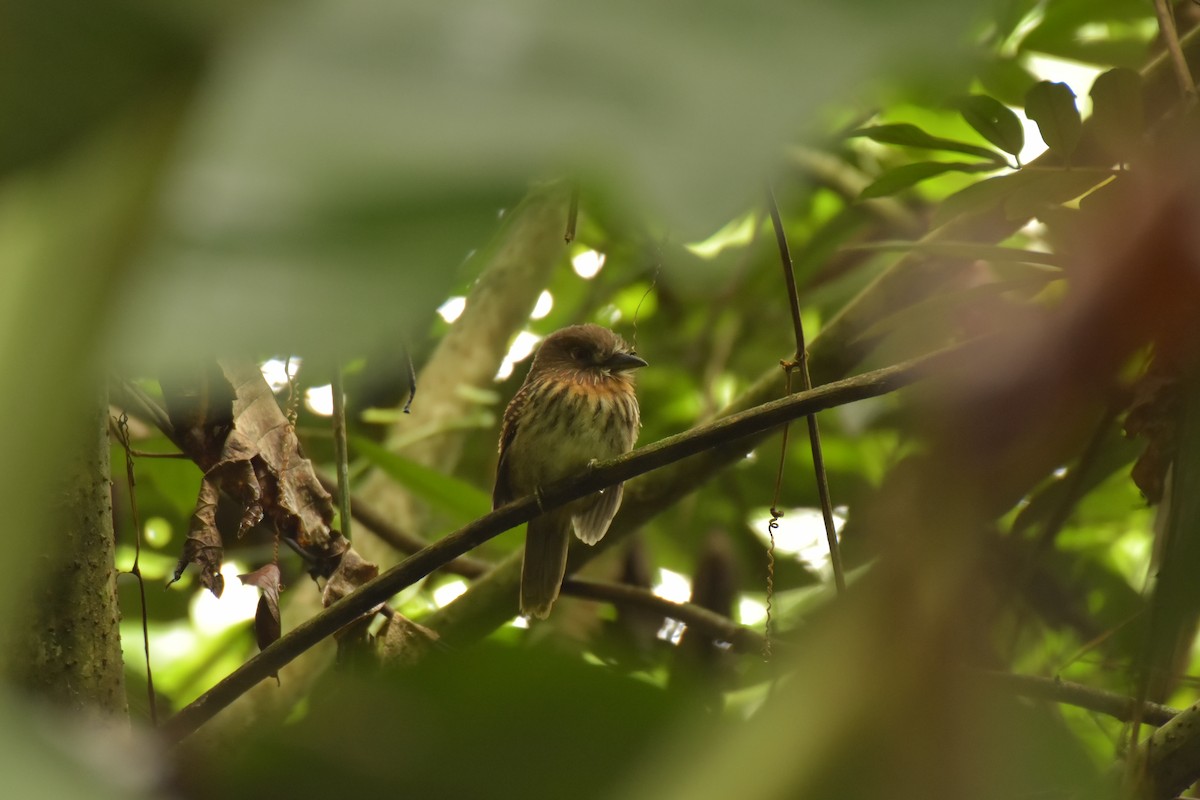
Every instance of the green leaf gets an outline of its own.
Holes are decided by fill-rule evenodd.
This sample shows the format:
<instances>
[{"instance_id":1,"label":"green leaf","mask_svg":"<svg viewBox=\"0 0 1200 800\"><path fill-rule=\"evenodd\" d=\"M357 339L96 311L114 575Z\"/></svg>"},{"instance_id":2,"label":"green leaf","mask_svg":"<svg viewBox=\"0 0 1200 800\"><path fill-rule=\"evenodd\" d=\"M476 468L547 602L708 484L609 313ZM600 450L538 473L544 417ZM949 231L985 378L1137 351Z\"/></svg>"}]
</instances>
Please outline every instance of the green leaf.
<instances>
[{"instance_id":1,"label":"green leaf","mask_svg":"<svg viewBox=\"0 0 1200 800\"><path fill-rule=\"evenodd\" d=\"M1019 154L1024 145L1024 132L1021 122L1014 112L994 98L984 95L970 95L959 100L955 105L968 124L990 142L1002 150L1015 156Z\"/></svg>"},{"instance_id":2,"label":"green leaf","mask_svg":"<svg viewBox=\"0 0 1200 800\"><path fill-rule=\"evenodd\" d=\"M936 340L944 337L953 331L965 312L989 308L1000 302L1006 293L1016 291L1031 295L1047 281L997 282L975 285L953 291L941 292L925 298L879 319L854 338L856 342L870 342L898 331L904 331L905 335L920 338L927 335Z\"/></svg>"},{"instance_id":3,"label":"green leaf","mask_svg":"<svg viewBox=\"0 0 1200 800\"><path fill-rule=\"evenodd\" d=\"M1091 192L1114 178L1113 170L1090 168L1086 169L1067 169L1025 170L1034 176L1031 181L1018 187L1003 200L1004 213L1009 220L1017 220L1038 215L1044 209L1061 205Z\"/></svg>"},{"instance_id":4,"label":"green leaf","mask_svg":"<svg viewBox=\"0 0 1200 800\"><path fill-rule=\"evenodd\" d=\"M960 215L988 211L1002 207L1006 218L1012 220L1034 216L1044 209L1057 206L1086 194L1114 177L1114 171L1106 169L1045 169L1025 168L1020 171L987 179L967 187L945 199L934 213L933 221L935 225L940 225Z\"/></svg>"},{"instance_id":5,"label":"green leaf","mask_svg":"<svg viewBox=\"0 0 1200 800\"><path fill-rule=\"evenodd\" d=\"M964 214L982 213L997 207L1016 189L1034 180L1036 176L1031 170L1027 169L1003 175L992 177L971 185L944 199L933 215L933 224L939 225Z\"/></svg>"},{"instance_id":6,"label":"green leaf","mask_svg":"<svg viewBox=\"0 0 1200 800\"><path fill-rule=\"evenodd\" d=\"M935 257L1032 264L1061 268L1064 260L1057 254L1031 250L970 242L938 241L882 241L868 244L850 246L844 249L854 251L909 252L925 254ZM1049 270L1050 277L1058 276L1059 269Z\"/></svg>"},{"instance_id":7,"label":"green leaf","mask_svg":"<svg viewBox=\"0 0 1200 800\"><path fill-rule=\"evenodd\" d=\"M919 162L901 166L887 171L861 191L860 198L867 199L889 195L932 177L954 171L972 173L994 171L1002 166L993 162L974 163L956 162Z\"/></svg>"},{"instance_id":8,"label":"green leaf","mask_svg":"<svg viewBox=\"0 0 1200 800\"><path fill-rule=\"evenodd\" d=\"M1007 105L1012 106L1022 105L1027 92L1039 80L1016 58L999 58L993 61L983 64L980 68L979 80L985 91Z\"/></svg>"},{"instance_id":9,"label":"green leaf","mask_svg":"<svg viewBox=\"0 0 1200 800\"><path fill-rule=\"evenodd\" d=\"M1115 68L1098 76L1091 87L1090 94L1093 105L1091 124L1101 145L1109 156L1120 162L1128 161L1136 151L1142 136L1144 124L1144 111L1142 91L1142 78L1136 71L1126 68Z\"/></svg>"},{"instance_id":10,"label":"green leaf","mask_svg":"<svg viewBox=\"0 0 1200 800\"><path fill-rule=\"evenodd\" d=\"M1069 159L1078 145L1082 131L1082 121L1076 105L1074 92L1063 82L1040 81L1030 89L1025 98L1025 112L1027 117L1036 123L1043 139L1051 151L1065 159Z\"/></svg>"},{"instance_id":11,"label":"green leaf","mask_svg":"<svg viewBox=\"0 0 1200 800\"><path fill-rule=\"evenodd\" d=\"M389 451L373 441L360 437L351 437L355 450L419 498L431 506L449 514L459 521L471 521L491 511L491 501L488 495L470 484L432 469Z\"/></svg>"},{"instance_id":12,"label":"green leaf","mask_svg":"<svg viewBox=\"0 0 1200 800\"><path fill-rule=\"evenodd\" d=\"M861 128L851 133L850 137L864 137L880 143L927 149L961 153L983 157L1001 164L1007 163L1002 155L988 148L932 135L914 125L906 123L895 123Z\"/></svg>"},{"instance_id":13,"label":"green leaf","mask_svg":"<svg viewBox=\"0 0 1200 800\"><path fill-rule=\"evenodd\" d=\"M1082 40L1075 36L1062 39L1053 39L1036 30L1023 40L1019 48L1022 53L1035 52L1088 64L1107 66L1115 65L1132 69L1145 61L1147 45L1144 40L1136 37L1110 38L1094 40Z\"/></svg>"}]
</instances>

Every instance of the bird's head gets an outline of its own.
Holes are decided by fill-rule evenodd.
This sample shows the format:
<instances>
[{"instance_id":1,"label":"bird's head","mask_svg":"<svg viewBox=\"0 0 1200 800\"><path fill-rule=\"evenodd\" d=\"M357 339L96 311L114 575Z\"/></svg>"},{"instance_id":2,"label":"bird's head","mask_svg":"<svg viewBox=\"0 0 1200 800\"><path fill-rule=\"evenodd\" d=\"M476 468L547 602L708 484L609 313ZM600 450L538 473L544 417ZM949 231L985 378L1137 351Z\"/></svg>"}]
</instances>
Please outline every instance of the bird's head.
<instances>
[{"instance_id":1,"label":"bird's head","mask_svg":"<svg viewBox=\"0 0 1200 800\"><path fill-rule=\"evenodd\" d=\"M646 361L634 353L621 337L609 329L593 324L583 324L560 329L547 337L542 343L531 367L531 375L544 371L554 372L580 380L596 383L613 378L630 381L629 372L648 365Z\"/></svg>"}]
</instances>

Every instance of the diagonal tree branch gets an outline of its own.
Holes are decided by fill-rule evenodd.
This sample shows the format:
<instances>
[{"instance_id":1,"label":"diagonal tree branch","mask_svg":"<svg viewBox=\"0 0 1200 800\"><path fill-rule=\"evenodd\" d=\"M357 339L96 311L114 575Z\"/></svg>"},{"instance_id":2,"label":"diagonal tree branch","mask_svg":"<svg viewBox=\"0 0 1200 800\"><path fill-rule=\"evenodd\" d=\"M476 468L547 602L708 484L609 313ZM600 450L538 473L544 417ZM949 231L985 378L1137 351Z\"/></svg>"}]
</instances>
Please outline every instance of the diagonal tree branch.
<instances>
[{"instance_id":1,"label":"diagonal tree branch","mask_svg":"<svg viewBox=\"0 0 1200 800\"><path fill-rule=\"evenodd\" d=\"M510 212L482 258L485 264L469 291L463 313L440 340L417 377L423 394L412 415L401 418L387 431L387 448L423 465L449 474L458 462L469 430L451 424L480 409L478 401L464 388L489 388L512 338L526 323L554 268L562 263L567 249L562 237L573 187L566 181L558 181L532 188L526 197ZM383 470L371 469L357 490L381 513L404 529L421 533L429 514ZM395 554L366 537L355 544L363 555L383 566L395 562ZM399 443L419 428L436 432L403 446Z\"/></svg>"},{"instance_id":2,"label":"diagonal tree branch","mask_svg":"<svg viewBox=\"0 0 1200 800\"><path fill-rule=\"evenodd\" d=\"M548 510L584 496L717 447L729 447L748 436L764 433L792 419L832 407L896 391L962 358L969 345L944 350L904 363L786 397L667 438L543 488L540 497L541 510ZM415 554L306 621L254 657L165 723L161 730L170 742L180 741L255 684L273 674L309 648L445 564L485 542L539 514L539 501L531 496L514 501L474 521ZM514 602L499 610L509 618L517 611Z\"/></svg>"},{"instance_id":3,"label":"diagonal tree branch","mask_svg":"<svg viewBox=\"0 0 1200 800\"><path fill-rule=\"evenodd\" d=\"M1024 697L1034 698L1077 707L1105 714L1123 722L1133 721L1138 702L1135 698L1097 689L1078 683L1037 676L995 671L985 671L978 674L988 683ZM1155 703L1142 703L1141 718L1146 723L1158 726L1168 725L1181 712L1177 709Z\"/></svg>"},{"instance_id":4,"label":"diagonal tree branch","mask_svg":"<svg viewBox=\"0 0 1200 800\"><path fill-rule=\"evenodd\" d=\"M814 383L825 383L845 376L873 350L879 338L865 335L874 324L894 311L951 287L962 277L961 260L928 258L916 250L903 256L867 286L828 323L809 345L809 362ZM658 470L626 486L623 505L604 539L595 548L574 548L568 571L577 570L582 563L624 539L648 520L745 455L751 441L715 446L685 463ZM507 619L503 611L515 603L522 554L518 551L478 581L465 593L425 621L448 641L467 642L485 635ZM1002 213L962 216L925 235L921 242L960 241L997 242L1015 233L1028 219L1009 219ZM1178 99L1168 58L1162 55L1143 70L1147 117L1161 116L1174 107ZM777 369L767 369L725 412L734 413L766 403L780 395ZM1096 127L1090 119L1084 126L1084 137L1074 159L1081 165L1097 159ZM1200 58L1200 28L1189 33L1180 44L1190 58ZM1049 151L1026 166L1053 167L1061 162Z\"/></svg>"}]
</instances>

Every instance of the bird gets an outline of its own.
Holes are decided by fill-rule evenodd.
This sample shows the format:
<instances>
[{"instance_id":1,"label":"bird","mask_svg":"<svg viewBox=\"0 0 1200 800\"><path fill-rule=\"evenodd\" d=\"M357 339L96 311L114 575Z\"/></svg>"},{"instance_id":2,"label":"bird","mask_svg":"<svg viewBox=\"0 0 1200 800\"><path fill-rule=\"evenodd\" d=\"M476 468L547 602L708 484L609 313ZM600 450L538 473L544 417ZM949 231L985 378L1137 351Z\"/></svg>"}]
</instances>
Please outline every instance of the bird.
<instances>
[{"instance_id":1,"label":"bird","mask_svg":"<svg viewBox=\"0 0 1200 800\"><path fill-rule=\"evenodd\" d=\"M596 324L582 324L561 328L543 339L524 382L505 410L499 442L499 457L493 496L493 509L530 493L540 497L541 487L581 471L597 461L612 458L632 450L641 426L632 372L648 365L617 333ZM603 538L622 501L623 485L618 484L543 513L528 522L521 577L520 610L523 616L545 620L558 596L565 572L571 532L591 546Z\"/></svg>"}]
</instances>

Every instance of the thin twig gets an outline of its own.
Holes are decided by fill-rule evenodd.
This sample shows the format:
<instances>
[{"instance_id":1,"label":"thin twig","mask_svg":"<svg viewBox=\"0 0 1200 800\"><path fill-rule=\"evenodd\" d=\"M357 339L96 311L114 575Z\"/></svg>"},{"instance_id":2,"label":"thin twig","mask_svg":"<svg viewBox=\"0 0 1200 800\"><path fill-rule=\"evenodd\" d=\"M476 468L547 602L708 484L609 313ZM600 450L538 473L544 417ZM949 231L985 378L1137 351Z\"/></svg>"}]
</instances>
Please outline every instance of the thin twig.
<instances>
[{"instance_id":1,"label":"thin twig","mask_svg":"<svg viewBox=\"0 0 1200 800\"><path fill-rule=\"evenodd\" d=\"M530 495L494 510L408 558L303 623L259 653L165 723L162 729L168 741L180 741L263 679L275 673L299 655L408 586L479 545L545 511L740 438L771 430L790 420L817 411L898 390L962 357L965 346L961 345L900 364L796 394L708 423L594 466L577 475L543 487L538 500Z\"/></svg>"},{"instance_id":2,"label":"thin twig","mask_svg":"<svg viewBox=\"0 0 1200 800\"><path fill-rule=\"evenodd\" d=\"M1037 557L1052 545L1070 518L1072 513L1086 492L1086 481L1099 455L1107 433L1119 414L1118 404L1114 402L1109 404L1096 428L1076 463L1067 476L1062 498L1054 508L1035 541L1031 560Z\"/></svg>"},{"instance_id":3,"label":"thin twig","mask_svg":"<svg viewBox=\"0 0 1200 800\"><path fill-rule=\"evenodd\" d=\"M782 483L787 454L790 425L786 424L782 427L780 453L767 528L768 536L765 615L764 626L764 636L762 652L764 659L770 659L772 655L775 557L776 542L775 535L782 512L778 508L781 495ZM785 366L785 396L792 395L792 370Z\"/></svg>"},{"instance_id":4,"label":"thin twig","mask_svg":"<svg viewBox=\"0 0 1200 800\"><path fill-rule=\"evenodd\" d=\"M766 641L761 634L726 617L692 603L677 603L658 596L645 588L624 584L568 578L563 583L563 592L579 598L602 601L617 605L631 605L650 610L679 621L715 640L729 643L739 652L746 653L761 652Z\"/></svg>"},{"instance_id":5,"label":"thin twig","mask_svg":"<svg viewBox=\"0 0 1200 800\"><path fill-rule=\"evenodd\" d=\"M402 348L407 368L407 376L409 384L409 395L403 409L403 413L410 414L412 405L417 391L417 377L410 349L405 343Z\"/></svg>"},{"instance_id":6,"label":"thin twig","mask_svg":"<svg viewBox=\"0 0 1200 800\"><path fill-rule=\"evenodd\" d=\"M175 437L174 428L166 411L160 406L139 386L131 380L113 375L110 379L110 393L118 396L121 407L135 406L140 414L147 419L177 445L179 444Z\"/></svg>"},{"instance_id":7,"label":"thin twig","mask_svg":"<svg viewBox=\"0 0 1200 800\"><path fill-rule=\"evenodd\" d=\"M428 546L429 542L417 536L407 533L389 521L369 503L353 492L350 495L350 513L363 527L398 551L408 555L418 552ZM485 560L463 556L440 567L443 571L469 578L478 577L490 570L493 565ZM341 503L341 493L336 480L320 470L316 470L317 478L324 488Z\"/></svg>"},{"instance_id":8,"label":"thin twig","mask_svg":"<svg viewBox=\"0 0 1200 800\"><path fill-rule=\"evenodd\" d=\"M351 505L350 501L347 432L345 413L345 401L343 371L339 363L335 368L332 382L333 408L332 424L336 465L339 509L341 520L341 534L348 539L351 539Z\"/></svg>"},{"instance_id":9,"label":"thin twig","mask_svg":"<svg viewBox=\"0 0 1200 800\"><path fill-rule=\"evenodd\" d=\"M1181 90L1186 98L1194 101L1196 97L1196 87L1180 43L1171 6L1168 0L1153 0L1158 23L1165 47L1176 75Z\"/></svg>"},{"instance_id":10,"label":"thin twig","mask_svg":"<svg viewBox=\"0 0 1200 800\"><path fill-rule=\"evenodd\" d=\"M1004 687L1021 696L1047 700L1103 713L1124 722L1133 720L1138 703L1134 698L1094 688L1081 684L1057 679L995 671L984 671L979 674L990 683ZM1181 711L1164 705L1147 702L1141 706L1141 720L1156 726L1165 725Z\"/></svg>"},{"instance_id":11,"label":"thin twig","mask_svg":"<svg viewBox=\"0 0 1200 800\"><path fill-rule=\"evenodd\" d=\"M158 713L151 666L148 627L148 616L144 578L140 570L140 543L142 532L136 496L137 491L132 448L130 442L127 413L123 412L116 422L117 437L125 452L126 471L131 513L131 520L134 531L135 555L130 571L138 583L143 634L144 656L146 667L148 703L151 723L153 727L158 727Z\"/></svg>"},{"instance_id":12,"label":"thin twig","mask_svg":"<svg viewBox=\"0 0 1200 800\"><path fill-rule=\"evenodd\" d=\"M569 204L567 222L564 237L565 243L569 244L573 242L576 236L576 232L578 213L580 194L580 188L578 183L572 183Z\"/></svg>"},{"instance_id":13,"label":"thin twig","mask_svg":"<svg viewBox=\"0 0 1200 800\"><path fill-rule=\"evenodd\" d=\"M785 231L773 191L768 183L767 190L768 205L777 241L788 294L796 344L794 361L798 363L802 382L802 389L806 392L812 389L807 352L792 261ZM830 554L831 565L837 592L841 595L845 590L845 581L827 476L816 415L809 414L807 420L814 470ZM785 371L790 372L790 367L784 364Z\"/></svg>"}]
</instances>

